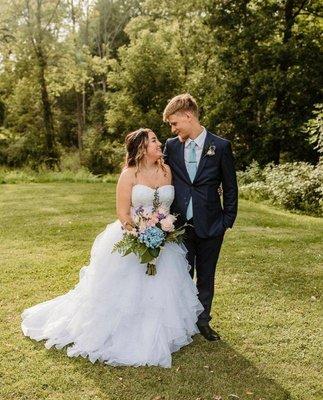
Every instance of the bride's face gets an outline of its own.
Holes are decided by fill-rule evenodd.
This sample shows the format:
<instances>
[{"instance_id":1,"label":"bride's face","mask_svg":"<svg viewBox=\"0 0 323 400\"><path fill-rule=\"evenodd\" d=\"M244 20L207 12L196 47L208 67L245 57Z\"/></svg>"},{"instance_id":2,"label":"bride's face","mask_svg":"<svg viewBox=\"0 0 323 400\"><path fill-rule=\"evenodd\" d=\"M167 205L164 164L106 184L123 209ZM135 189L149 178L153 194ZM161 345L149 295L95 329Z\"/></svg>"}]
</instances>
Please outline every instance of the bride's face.
<instances>
[{"instance_id":1,"label":"bride's face","mask_svg":"<svg viewBox=\"0 0 323 400\"><path fill-rule=\"evenodd\" d=\"M148 136L148 144L146 150L146 157L154 161L160 159L163 155L161 147L161 143L158 139L155 133L151 131L149 131Z\"/></svg>"}]
</instances>

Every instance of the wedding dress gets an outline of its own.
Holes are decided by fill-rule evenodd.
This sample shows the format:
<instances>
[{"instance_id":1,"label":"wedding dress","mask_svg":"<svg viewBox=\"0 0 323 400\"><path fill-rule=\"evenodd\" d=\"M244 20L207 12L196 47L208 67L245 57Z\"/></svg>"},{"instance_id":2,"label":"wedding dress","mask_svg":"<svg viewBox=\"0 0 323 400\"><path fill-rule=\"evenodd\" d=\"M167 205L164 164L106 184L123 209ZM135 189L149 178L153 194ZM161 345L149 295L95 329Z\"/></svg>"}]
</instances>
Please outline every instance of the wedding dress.
<instances>
[{"instance_id":1,"label":"wedding dress","mask_svg":"<svg viewBox=\"0 0 323 400\"><path fill-rule=\"evenodd\" d=\"M171 367L171 353L190 343L194 334L199 333L196 324L198 315L204 310L198 299L196 287L189 274L185 247L174 243L166 243L157 260L157 273L154 277L146 274L146 265L140 264L136 255L132 254L124 256L112 251L113 245L122 238L121 222L118 220L111 224L95 239L91 252L90 263L81 269L79 282L74 288L65 294L27 309L22 313L22 328L24 335L38 341L45 339L46 348L67 346L67 355L71 357L78 356L88 357L91 362L99 361L113 366L124 365L139 366L141 365ZM146 185L136 184L132 190L132 210L141 205L148 209L152 207L155 190ZM174 186L165 185L156 189L162 205L168 209L174 198Z\"/></svg>"}]
</instances>

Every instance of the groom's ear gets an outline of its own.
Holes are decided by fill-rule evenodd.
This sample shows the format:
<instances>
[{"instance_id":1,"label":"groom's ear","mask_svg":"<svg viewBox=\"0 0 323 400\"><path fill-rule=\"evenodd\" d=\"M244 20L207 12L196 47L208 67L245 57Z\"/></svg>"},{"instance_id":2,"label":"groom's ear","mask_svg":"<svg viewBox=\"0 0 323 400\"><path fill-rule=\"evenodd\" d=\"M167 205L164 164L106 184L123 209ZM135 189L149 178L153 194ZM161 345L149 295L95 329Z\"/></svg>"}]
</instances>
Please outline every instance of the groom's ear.
<instances>
[{"instance_id":1,"label":"groom's ear","mask_svg":"<svg viewBox=\"0 0 323 400\"><path fill-rule=\"evenodd\" d=\"M189 120L192 120L193 116L193 115L190 111L186 110L188 111L184 111L184 113L183 113L185 117Z\"/></svg>"}]
</instances>

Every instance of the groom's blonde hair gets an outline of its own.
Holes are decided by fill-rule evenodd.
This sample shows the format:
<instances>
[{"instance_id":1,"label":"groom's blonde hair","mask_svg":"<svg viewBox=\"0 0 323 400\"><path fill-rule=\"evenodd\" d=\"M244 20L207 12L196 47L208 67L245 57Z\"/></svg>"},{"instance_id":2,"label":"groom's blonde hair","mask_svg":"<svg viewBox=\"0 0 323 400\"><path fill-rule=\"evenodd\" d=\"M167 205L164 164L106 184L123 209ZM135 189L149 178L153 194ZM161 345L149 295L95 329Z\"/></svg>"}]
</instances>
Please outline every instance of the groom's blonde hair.
<instances>
[{"instance_id":1,"label":"groom's blonde hair","mask_svg":"<svg viewBox=\"0 0 323 400\"><path fill-rule=\"evenodd\" d=\"M197 103L195 99L189 93L185 93L176 96L171 99L168 103L163 112L163 122L167 122L169 117L177 112L185 111L189 111L198 118L199 117L199 113Z\"/></svg>"}]
</instances>

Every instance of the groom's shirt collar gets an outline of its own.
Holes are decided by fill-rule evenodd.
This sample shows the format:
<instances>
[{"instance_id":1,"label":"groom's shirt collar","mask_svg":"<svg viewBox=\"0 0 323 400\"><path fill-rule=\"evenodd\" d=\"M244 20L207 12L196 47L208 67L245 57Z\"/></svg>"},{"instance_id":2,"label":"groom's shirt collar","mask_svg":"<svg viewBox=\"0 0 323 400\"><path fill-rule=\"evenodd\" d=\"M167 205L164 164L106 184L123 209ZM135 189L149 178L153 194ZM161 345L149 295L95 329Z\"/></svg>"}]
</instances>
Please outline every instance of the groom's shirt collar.
<instances>
[{"instance_id":1,"label":"groom's shirt collar","mask_svg":"<svg viewBox=\"0 0 323 400\"><path fill-rule=\"evenodd\" d=\"M194 141L200 150L201 149L202 149L204 145L205 140L207 132L204 126L203 129L201 133L194 139ZM187 147L190 143L192 141L189 137L185 142L185 147Z\"/></svg>"}]
</instances>

